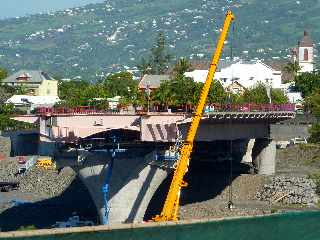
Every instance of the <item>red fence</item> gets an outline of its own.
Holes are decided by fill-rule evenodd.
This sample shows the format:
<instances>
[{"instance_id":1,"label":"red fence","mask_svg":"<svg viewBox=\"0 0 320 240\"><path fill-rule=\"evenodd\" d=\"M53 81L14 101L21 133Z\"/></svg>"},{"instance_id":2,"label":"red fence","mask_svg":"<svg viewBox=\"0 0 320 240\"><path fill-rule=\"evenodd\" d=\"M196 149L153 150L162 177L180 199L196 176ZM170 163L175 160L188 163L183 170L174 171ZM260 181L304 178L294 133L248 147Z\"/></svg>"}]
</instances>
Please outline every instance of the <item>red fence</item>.
<instances>
[{"instance_id":1,"label":"red fence","mask_svg":"<svg viewBox=\"0 0 320 240\"><path fill-rule=\"evenodd\" d=\"M68 108L47 108L43 107L39 108L36 110L36 114L44 115L57 114L86 114L105 113L117 113L120 111L114 110L100 110L94 107L88 106L80 106L82 107Z\"/></svg>"},{"instance_id":2,"label":"red fence","mask_svg":"<svg viewBox=\"0 0 320 240\"><path fill-rule=\"evenodd\" d=\"M207 110L215 112L282 112L280 111L287 112L295 112L295 104L211 104L206 107ZM36 113L40 115L63 114L94 114L98 113L102 114L103 113L117 114L120 112L117 110L99 110L94 107L86 106L71 108L38 108Z\"/></svg>"}]
</instances>

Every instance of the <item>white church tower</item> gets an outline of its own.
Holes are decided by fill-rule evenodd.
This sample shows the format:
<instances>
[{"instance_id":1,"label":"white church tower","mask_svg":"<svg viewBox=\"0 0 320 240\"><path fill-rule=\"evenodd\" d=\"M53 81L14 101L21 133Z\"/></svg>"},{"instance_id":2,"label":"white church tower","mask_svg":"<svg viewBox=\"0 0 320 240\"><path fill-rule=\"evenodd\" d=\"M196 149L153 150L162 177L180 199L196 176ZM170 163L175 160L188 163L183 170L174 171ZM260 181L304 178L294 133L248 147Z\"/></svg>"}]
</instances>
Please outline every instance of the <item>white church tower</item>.
<instances>
[{"instance_id":1,"label":"white church tower","mask_svg":"<svg viewBox=\"0 0 320 240\"><path fill-rule=\"evenodd\" d=\"M314 45L312 40L307 31L304 31L304 35L301 41L299 42L298 47L298 59L299 65L301 68L300 72L312 72L314 69L314 54Z\"/></svg>"}]
</instances>

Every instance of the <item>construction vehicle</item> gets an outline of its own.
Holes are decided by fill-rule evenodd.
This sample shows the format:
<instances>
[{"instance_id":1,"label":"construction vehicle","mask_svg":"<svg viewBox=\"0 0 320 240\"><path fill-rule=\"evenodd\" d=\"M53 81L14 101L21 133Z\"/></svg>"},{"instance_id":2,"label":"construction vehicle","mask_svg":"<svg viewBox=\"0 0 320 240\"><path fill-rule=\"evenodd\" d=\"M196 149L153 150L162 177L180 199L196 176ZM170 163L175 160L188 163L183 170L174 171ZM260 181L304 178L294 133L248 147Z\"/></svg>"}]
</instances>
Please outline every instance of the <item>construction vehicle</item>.
<instances>
[{"instance_id":1,"label":"construction vehicle","mask_svg":"<svg viewBox=\"0 0 320 240\"><path fill-rule=\"evenodd\" d=\"M231 24L234 19L234 14L230 11L228 11L225 19L223 28L216 49L215 53L213 56L206 80L201 92L200 98L189 129L186 140L184 142L180 150L180 157L178 161L175 169L174 174L163 208L161 214L154 217L153 220L157 222L164 221L174 221L178 220L178 215L180 196L181 188L187 186L187 183L183 179L185 174L188 170L190 160L190 156L192 152L193 148L193 144L206 103L207 98L213 79L223 48L229 29Z\"/></svg>"},{"instance_id":2,"label":"construction vehicle","mask_svg":"<svg viewBox=\"0 0 320 240\"><path fill-rule=\"evenodd\" d=\"M54 162L50 159L38 159L37 163L36 164L37 168L41 168L47 170L52 170L56 169L56 166Z\"/></svg>"}]
</instances>

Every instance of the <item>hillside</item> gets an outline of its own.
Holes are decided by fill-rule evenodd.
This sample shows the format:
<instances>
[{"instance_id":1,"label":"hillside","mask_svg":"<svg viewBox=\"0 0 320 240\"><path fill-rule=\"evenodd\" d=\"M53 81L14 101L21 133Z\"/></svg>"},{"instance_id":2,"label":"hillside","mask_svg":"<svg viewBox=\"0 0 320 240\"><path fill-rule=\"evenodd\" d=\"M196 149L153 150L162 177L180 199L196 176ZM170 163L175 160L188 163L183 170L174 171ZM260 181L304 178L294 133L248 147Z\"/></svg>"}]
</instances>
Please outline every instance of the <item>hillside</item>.
<instances>
[{"instance_id":1,"label":"hillside","mask_svg":"<svg viewBox=\"0 0 320 240\"><path fill-rule=\"evenodd\" d=\"M0 21L0 66L7 67L11 72L22 68L47 70L56 76L67 78L77 77L88 80L94 80L106 73L126 69L133 69L143 56L147 55L159 31L164 31L167 37L171 54L178 57L183 56L196 59L207 58L212 54L213 48L227 9L232 9L237 17L234 35L234 49L235 55L243 58L257 58L261 59L286 58L290 48L295 46L302 35L304 29L310 30L311 34L317 45L320 40L320 0L301 1L283 0L270 0L266 1L252 0L177 0L173 1L159 0L110 0L101 4L94 4L58 12ZM225 49L225 57L230 56L230 42Z\"/></svg>"}]
</instances>

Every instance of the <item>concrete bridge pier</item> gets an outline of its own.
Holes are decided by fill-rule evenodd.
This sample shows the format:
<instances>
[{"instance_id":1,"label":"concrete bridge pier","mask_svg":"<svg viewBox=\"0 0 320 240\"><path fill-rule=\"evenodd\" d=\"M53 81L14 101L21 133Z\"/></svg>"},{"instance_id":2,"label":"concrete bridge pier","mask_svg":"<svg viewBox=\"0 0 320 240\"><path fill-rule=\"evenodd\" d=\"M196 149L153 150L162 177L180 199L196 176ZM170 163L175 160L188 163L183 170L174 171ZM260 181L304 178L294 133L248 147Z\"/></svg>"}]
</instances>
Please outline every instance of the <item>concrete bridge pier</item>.
<instances>
[{"instance_id":1,"label":"concrete bridge pier","mask_svg":"<svg viewBox=\"0 0 320 240\"><path fill-rule=\"evenodd\" d=\"M155 160L153 152L145 155L133 157L134 153L129 153L125 156L117 157L114 162L112 176L109 185L110 190L109 195L109 223L138 222L142 221L148 206L154 194L160 185L167 177L171 170ZM103 195L101 190L105 182L106 175L110 160L109 154L87 153L82 153L77 156L84 163L72 166L86 186L96 206L101 221L102 223L102 217L105 212Z\"/></svg>"},{"instance_id":2,"label":"concrete bridge pier","mask_svg":"<svg viewBox=\"0 0 320 240\"><path fill-rule=\"evenodd\" d=\"M257 138L259 139L255 139L255 142L252 151L253 164L257 173L260 174L267 175L271 175L275 174L276 161L276 143L272 139L266 138Z\"/></svg>"}]
</instances>

